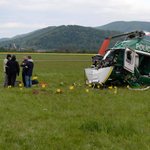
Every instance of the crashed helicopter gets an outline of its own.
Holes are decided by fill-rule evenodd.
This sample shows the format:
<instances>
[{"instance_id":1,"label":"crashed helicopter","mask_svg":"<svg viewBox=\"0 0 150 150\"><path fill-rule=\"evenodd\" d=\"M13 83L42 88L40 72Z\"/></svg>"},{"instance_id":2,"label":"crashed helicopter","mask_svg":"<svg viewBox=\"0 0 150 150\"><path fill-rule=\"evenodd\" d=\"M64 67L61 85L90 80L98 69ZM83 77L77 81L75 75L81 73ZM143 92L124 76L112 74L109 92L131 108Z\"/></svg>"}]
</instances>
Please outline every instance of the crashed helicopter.
<instances>
[{"instance_id":1,"label":"crashed helicopter","mask_svg":"<svg viewBox=\"0 0 150 150\"><path fill-rule=\"evenodd\" d=\"M146 36L150 36L150 32L137 30L135 31L134 31L115 36L105 39L102 45L98 54L92 57L93 65L92 63L91 68L87 68L83 70L85 70L86 80L86 84L88 84L99 85L103 87L108 85L123 85L121 84L125 83L129 84L132 87L136 87L142 85L140 84L145 84L150 85L150 41L146 40L145 38ZM108 46L111 39L117 38L122 36L126 36L125 40L119 43L116 43L114 47L110 49L107 49Z\"/></svg>"}]
</instances>

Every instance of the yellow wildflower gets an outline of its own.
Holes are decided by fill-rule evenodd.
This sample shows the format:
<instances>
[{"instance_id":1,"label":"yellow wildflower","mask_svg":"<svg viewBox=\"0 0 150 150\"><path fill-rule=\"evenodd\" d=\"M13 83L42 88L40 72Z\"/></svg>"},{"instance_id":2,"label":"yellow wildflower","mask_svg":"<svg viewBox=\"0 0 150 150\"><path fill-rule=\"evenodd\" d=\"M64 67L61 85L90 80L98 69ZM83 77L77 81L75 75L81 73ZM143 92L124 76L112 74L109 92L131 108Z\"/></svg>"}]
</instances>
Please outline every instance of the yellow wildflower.
<instances>
[{"instance_id":1,"label":"yellow wildflower","mask_svg":"<svg viewBox=\"0 0 150 150\"><path fill-rule=\"evenodd\" d=\"M98 88L100 88L99 84L97 87Z\"/></svg>"},{"instance_id":2,"label":"yellow wildflower","mask_svg":"<svg viewBox=\"0 0 150 150\"><path fill-rule=\"evenodd\" d=\"M21 87L22 85L20 82L19 86Z\"/></svg>"},{"instance_id":3,"label":"yellow wildflower","mask_svg":"<svg viewBox=\"0 0 150 150\"><path fill-rule=\"evenodd\" d=\"M129 88L129 85L127 85L127 88Z\"/></svg>"},{"instance_id":4,"label":"yellow wildflower","mask_svg":"<svg viewBox=\"0 0 150 150\"><path fill-rule=\"evenodd\" d=\"M23 88L20 88L20 90L23 90Z\"/></svg>"},{"instance_id":5,"label":"yellow wildflower","mask_svg":"<svg viewBox=\"0 0 150 150\"><path fill-rule=\"evenodd\" d=\"M114 93L117 94L117 90L115 90Z\"/></svg>"}]
</instances>

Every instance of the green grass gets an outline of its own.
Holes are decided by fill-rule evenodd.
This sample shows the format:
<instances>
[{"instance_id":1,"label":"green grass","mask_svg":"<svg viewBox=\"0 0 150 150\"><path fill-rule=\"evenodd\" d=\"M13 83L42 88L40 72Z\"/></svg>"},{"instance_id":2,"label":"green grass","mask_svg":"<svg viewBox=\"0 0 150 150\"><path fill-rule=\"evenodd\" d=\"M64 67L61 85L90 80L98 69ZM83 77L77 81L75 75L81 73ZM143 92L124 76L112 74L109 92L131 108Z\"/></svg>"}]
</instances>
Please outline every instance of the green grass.
<instances>
[{"instance_id":1,"label":"green grass","mask_svg":"<svg viewBox=\"0 0 150 150\"><path fill-rule=\"evenodd\" d=\"M113 90L106 89L102 90L89 88L84 85L84 72L83 70L91 65L91 56L67 56L45 55L32 55L35 66L33 76L37 76L40 83L49 83L44 89L39 85L26 90L24 87L22 91L18 88L4 89L0 86L0 111L1 109L0 118L0 149L36 149L44 150L42 149L61 150L100 150L98 149L107 150L145 150L149 149L150 143L150 101L149 94L150 90L144 91L131 91L125 87L118 87L118 91L116 95ZM0 72L1 76L0 82L2 83L4 76L2 65L3 61L1 59L1 68ZM20 64L23 55L17 54L16 56ZM70 90L70 86L74 85L74 83L78 84L81 83L81 87L76 85L73 90ZM55 90L60 89L62 90L62 94L57 94ZM0 59L6 58L4 54L1 54ZM21 81L21 75L16 79ZM88 93L86 93L86 88L90 89ZM36 90L35 95L33 92L34 88Z\"/></svg>"}]
</instances>

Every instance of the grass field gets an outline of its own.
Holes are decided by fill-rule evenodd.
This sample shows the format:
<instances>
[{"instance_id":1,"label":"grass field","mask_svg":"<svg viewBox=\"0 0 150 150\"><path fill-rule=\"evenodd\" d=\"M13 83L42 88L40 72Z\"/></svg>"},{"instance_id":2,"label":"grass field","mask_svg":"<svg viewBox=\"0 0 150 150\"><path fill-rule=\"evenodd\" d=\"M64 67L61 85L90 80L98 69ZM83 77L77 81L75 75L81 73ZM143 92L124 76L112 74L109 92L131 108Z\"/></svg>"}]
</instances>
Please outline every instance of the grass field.
<instances>
[{"instance_id":1,"label":"grass field","mask_svg":"<svg viewBox=\"0 0 150 150\"><path fill-rule=\"evenodd\" d=\"M23 88L21 91L19 87L7 89L0 88L0 149L9 149L25 150L29 149L34 150L108 150L146 150L150 149L150 90L144 91L132 91L124 87L118 87L117 94L114 93L115 89L106 89L102 90L90 88L84 85L84 72L83 70L91 65L91 55L54 55L42 54L40 55L32 54L35 66L33 76L37 76L40 83L49 83L44 89L40 85L27 89ZM6 54L1 54L0 57L1 61L0 62L1 67L0 72L1 76L0 81L2 83L4 76L2 65ZM21 63L23 54L16 54L19 63ZM56 93L57 88L61 90L62 94ZM75 84L74 89L70 90L70 86ZM20 76L16 79L21 81L21 72ZM85 92L87 88L90 92ZM80 82L81 86L78 86Z\"/></svg>"}]
</instances>

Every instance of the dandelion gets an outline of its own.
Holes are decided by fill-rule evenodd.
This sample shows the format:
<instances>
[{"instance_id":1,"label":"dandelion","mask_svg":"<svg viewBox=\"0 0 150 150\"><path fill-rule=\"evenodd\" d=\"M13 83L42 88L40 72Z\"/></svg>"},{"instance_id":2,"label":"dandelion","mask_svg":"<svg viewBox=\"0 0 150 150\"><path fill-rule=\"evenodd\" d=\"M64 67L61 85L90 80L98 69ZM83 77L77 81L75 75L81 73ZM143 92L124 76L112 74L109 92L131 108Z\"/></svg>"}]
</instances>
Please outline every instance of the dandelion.
<instances>
[{"instance_id":1,"label":"dandelion","mask_svg":"<svg viewBox=\"0 0 150 150\"><path fill-rule=\"evenodd\" d=\"M117 90L115 90L114 93L117 94Z\"/></svg>"},{"instance_id":2,"label":"dandelion","mask_svg":"<svg viewBox=\"0 0 150 150\"><path fill-rule=\"evenodd\" d=\"M57 89L58 94L61 90L59 89Z\"/></svg>"},{"instance_id":3,"label":"dandelion","mask_svg":"<svg viewBox=\"0 0 150 150\"><path fill-rule=\"evenodd\" d=\"M100 88L99 84L97 87L98 88Z\"/></svg>"},{"instance_id":4,"label":"dandelion","mask_svg":"<svg viewBox=\"0 0 150 150\"><path fill-rule=\"evenodd\" d=\"M114 87L110 86L107 88L111 89Z\"/></svg>"},{"instance_id":5,"label":"dandelion","mask_svg":"<svg viewBox=\"0 0 150 150\"><path fill-rule=\"evenodd\" d=\"M89 92L89 89L86 89L86 92Z\"/></svg>"},{"instance_id":6,"label":"dandelion","mask_svg":"<svg viewBox=\"0 0 150 150\"><path fill-rule=\"evenodd\" d=\"M92 85L90 84L87 86L92 87Z\"/></svg>"},{"instance_id":7,"label":"dandelion","mask_svg":"<svg viewBox=\"0 0 150 150\"><path fill-rule=\"evenodd\" d=\"M114 85L114 89L117 89L116 85L115 87Z\"/></svg>"},{"instance_id":8,"label":"dandelion","mask_svg":"<svg viewBox=\"0 0 150 150\"><path fill-rule=\"evenodd\" d=\"M74 86L70 86L70 90L73 90L74 88Z\"/></svg>"},{"instance_id":9,"label":"dandelion","mask_svg":"<svg viewBox=\"0 0 150 150\"><path fill-rule=\"evenodd\" d=\"M19 86L21 87L22 85L20 82Z\"/></svg>"},{"instance_id":10,"label":"dandelion","mask_svg":"<svg viewBox=\"0 0 150 150\"><path fill-rule=\"evenodd\" d=\"M129 88L129 85L127 85L127 88Z\"/></svg>"},{"instance_id":11,"label":"dandelion","mask_svg":"<svg viewBox=\"0 0 150 150\"><path fill-rule=\"evenodd\" d=\"M20 90L23 90L23 88L20 88Z\"/></svg>"}]
</instances>

